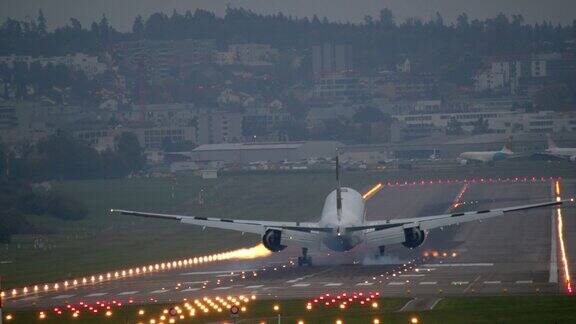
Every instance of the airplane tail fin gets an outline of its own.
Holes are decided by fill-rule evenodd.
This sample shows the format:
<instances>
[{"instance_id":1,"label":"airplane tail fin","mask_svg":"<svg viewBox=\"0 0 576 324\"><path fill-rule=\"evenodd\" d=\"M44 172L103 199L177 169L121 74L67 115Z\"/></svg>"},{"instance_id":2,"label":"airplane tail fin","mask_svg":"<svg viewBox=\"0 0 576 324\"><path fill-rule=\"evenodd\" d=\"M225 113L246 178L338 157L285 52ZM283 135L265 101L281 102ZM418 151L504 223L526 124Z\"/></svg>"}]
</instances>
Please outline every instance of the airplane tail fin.
<instances>
[{"instance_id":1,"label":"airplane tail fin","mask_svg":"<svg viewBox=\"0 0 576 324\"><path fill-rule=\"evenodd\" d=\"M512 154L514 152L510 149L513 138L511 135L507 140L507 142L506 142L501 150L503 152L508 154Z\"/></svg>"},{"instance_id":2,"label":"airplane tail fin","mask_svg":"<svg viewBox=\"0 0 576 324\"><path fill-rule=\"evenodd\" d=\"M337 149L336 154L337 152L336 159L336 175L337 187L336 189L337 197L336 201L337 205L337 209L338 215L340 215L342 210L342 198L341 187L340 174L339 153Z\"/></svg>"},{"instance_id":3,"label":"airplane tail fin","mask_svg":"<svg viewBox=\"0 0 576 324\"><path fill-rule=\"evenodd\" d=\"M557 148L557 146L553 139L552 138L550 134L547 134L548 148L551 149Z\"/></svg>"}]
</instances>

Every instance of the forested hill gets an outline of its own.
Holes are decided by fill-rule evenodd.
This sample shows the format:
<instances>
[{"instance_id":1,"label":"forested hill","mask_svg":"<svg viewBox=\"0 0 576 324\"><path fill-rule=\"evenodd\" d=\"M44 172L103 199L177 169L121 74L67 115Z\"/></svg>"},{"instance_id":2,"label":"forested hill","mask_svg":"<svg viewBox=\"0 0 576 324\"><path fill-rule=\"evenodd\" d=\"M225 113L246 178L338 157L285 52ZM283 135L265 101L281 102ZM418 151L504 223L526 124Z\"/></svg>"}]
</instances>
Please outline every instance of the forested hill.
<instances>
[{"instance_id":1,"label":"forested hill","mask_svg":"<svg viewBox=\"0 0 576 324\"><path fill-rule=\"evenodd\" d=\"M88 26L83 26L76 18L71 18L68 24L51 31L46 29L46 19L41 11L35 19L27 21L8 19L0 26L0 55L18 54L52 56L74 52L97 53L105 51L120 41L143 39L215 39L222 46L232 43L253 42L267 43L279 49L292 48L306 50L312 45L328 41L348 43L355 47L366 66L384 63L401 55L418 55L431 60L448 61L469 53L476 55L492 55L557 51L562 52L576 40L576 19L571 25L561 26L546 21L532 25L526 24L521 15L507 16L503 14L485 20L469 19L465 13L461 14L454 24L446 24L440 14L430 21L425 21L415 18L397 21L390 10L384 8L377 17L366 16L362 24L332 22L327 19L314 16L310 18L296 18L282 14L264 15L240 8L229 8L222 18L207 10L187 11L183 13L174 12L170 15L157 13L145 18L139 16L135 18L132 32L122 33L114 29L105 16Z\"/></svg>"}]
</instances>

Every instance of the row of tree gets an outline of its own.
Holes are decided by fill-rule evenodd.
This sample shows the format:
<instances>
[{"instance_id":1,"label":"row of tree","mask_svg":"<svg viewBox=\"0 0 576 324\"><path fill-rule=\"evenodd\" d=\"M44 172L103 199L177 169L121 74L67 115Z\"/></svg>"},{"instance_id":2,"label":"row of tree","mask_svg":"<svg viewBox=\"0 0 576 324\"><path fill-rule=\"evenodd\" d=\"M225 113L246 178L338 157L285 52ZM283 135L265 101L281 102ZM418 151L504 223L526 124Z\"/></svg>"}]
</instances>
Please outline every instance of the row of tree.
<instances>
[{"instance_id":1,"label":"row of tree","mask_svg":"<svg viewBox=\"0 0 576 324\"><path fill-rule=\"evenodd\" d=\"M14 234L31 233L41 231L41 229L36 228L27 221L25 215L33 215L53 217L67 221L81 219L87 216L87 209L84 204L72 197L62 195L50 190L38 189L33 189L29 182L13 179L2 176L0 179L0 243L8 243Z\"/></svg>"},{"instance_id":2,"label":"row of tree","mask_svg":"<svg viewBox=\"0 0 576 324\"><path fill-rule=\"evenodd\" d=\"M430 22L411 17L399 23L389 9L383 8L378 17L366 16L362 24L335 22L317 16L300 18L291 17L281 13L268 15L259 14L246 9L229 7L222 18L207 10L187 11L183 14L175 11L170 15L156 12L147 18L135 17L132 32L122 33L112 27L104 15L99 22L93 22L89 28L85 28L73 17L68 24L51 31L46 30L46 19L40 10L36 20L26 21L7 19L0 27L0 55L15 54L53 55L79 51L93 53L108 50L118 41L141 39L215 39L224 44L239 42L264 42L279 48L295 48L306 49L313 45L327 41L335 41L348 43L361 52L356 60L361 68L364 64L369 67L402 54L417 55L427 60L439 60L444 64L459 62L454 58L461 58L465 54L485 55L507 53L523 53L541 50L553 50L562 51L567 45L565 41L576 38L576 20L569 26L555 25L547 21L531 25L526 23L521 15L507 16L503 14L482 20L469 18L464 12L458 17L456 23L447 24L439 12Z\"/></svg>"},{"instance_id":3,"label":"row of tree","mask_svg":"<svg viewBox=\"0 0 576 324\"><path fill-rule=\"evenodd\" d=\"M65 132L58 132L26 149L18 156L8 153L0 146L0 216L0 243L8 242L14 234L41 232L43 229L36 228L26 220L25 215L43 215L64 220L77 220L83 218L87 215L87 208L83 203L71 197L62 195L38 185L34 190L32 183L48 180L82 179L125 176L143 169L145 162L144 156L137 139L132 133L124 133L117 138L115 150L98 152L87 142L77 139Z\"/></svg>"},{"instance_id":4,"label":"row of tree","mask_svg":"<svg viewBox=\"0 0 576 324\"><path fill-rule=\"evenodd\" d=\"M30 147L24 148L22 154L17 157L13 155L4 158L0 157L0 168L4 171L3 174L13 178L22 179L27 179L31 181L84 179L110 177L122 177L134 172L141 171L145 165L145 159L143 152L135 135L131 133L124 133L116 138L114 150L97 151L87 142L76 138L65 132L59 131Z\"/></svg>"}]
</instances>

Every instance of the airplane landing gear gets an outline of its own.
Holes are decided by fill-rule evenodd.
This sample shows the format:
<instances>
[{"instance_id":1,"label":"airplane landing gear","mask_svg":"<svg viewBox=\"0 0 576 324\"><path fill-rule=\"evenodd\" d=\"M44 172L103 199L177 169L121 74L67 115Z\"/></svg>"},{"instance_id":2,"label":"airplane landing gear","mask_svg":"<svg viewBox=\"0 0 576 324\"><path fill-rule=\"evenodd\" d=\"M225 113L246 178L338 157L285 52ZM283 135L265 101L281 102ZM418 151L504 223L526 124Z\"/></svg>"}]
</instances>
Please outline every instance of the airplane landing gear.
<instances>
[{"instance_id":1,"label":"airplane landing gear","mask_svg":"<svg viewBox=\"0 0 576 324\"><path fill-rule=\"evenodd\" d=\"M379 246L379 256L384 256L385 254L385 246Z\"/></svg>"},{"instance_id":2,"label":"airplane landing gear","mask_svg":"<svg viewBox=\"0 0 576 324\"><path fill-rule=\"evenodd\" d=\"M301 266L299 267L306 265L311 266L312 264L312 258L306 253L308 253L308 249L306 248L302 248L302 256L298 257L298 266Z\"/></svg>"}]
</instances>

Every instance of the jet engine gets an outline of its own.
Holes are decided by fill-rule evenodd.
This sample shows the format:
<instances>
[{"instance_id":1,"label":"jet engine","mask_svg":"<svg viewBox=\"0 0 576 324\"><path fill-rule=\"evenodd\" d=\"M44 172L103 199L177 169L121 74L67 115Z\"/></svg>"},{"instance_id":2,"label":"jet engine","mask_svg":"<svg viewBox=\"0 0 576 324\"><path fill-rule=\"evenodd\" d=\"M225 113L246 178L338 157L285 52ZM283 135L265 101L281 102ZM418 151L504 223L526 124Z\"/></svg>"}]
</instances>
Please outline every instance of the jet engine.
<instances>
[{"instance_id":1,"label":"jet engine","mask_svg":"<svg viewBox=\"0 0 576 324\"><path fill-rule=\"evenodd\" d=\"M278 252L283 250L287 247L286 246L281 244L281 239L282 233L280 230L268 229L263 236L262 241L263 245L269 250L273 252Z\"/></svg>"},{"instance_id":2,"label":"jet engine","mask_svg":"<svg viewBox=\"0 0 576 324\"><path fill-rule=\"evenodd\" d=\"M576 162L576 155L574 155L570 157L570 161L572 162Z\"/></svg>"},{"instance_id":3,"label":"jet engine","mask_svg":"<svg viewBox=\"0 0 576 324\"><path fill-rule=\"evenodd\" d=\"M460 165L466 165L468 164L468 160L466 159L460 159L459 161Z\"/></svg>"},{"instance_id":4,"label":"jet engine","mask_svg":"<svg viewBox=\"0 0 576 324\"><path fill-rule=\"evenodd\" d=\"M412 249L418 247L423 244L424 240L425 240L426 236L425 232L416 227L412 228L408 228L404 229L405 240L402 244L406 247Z\"/></svg>"}]
</instances>

